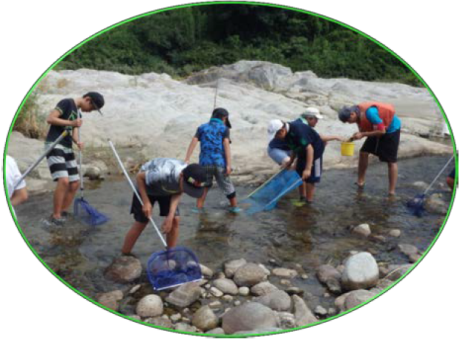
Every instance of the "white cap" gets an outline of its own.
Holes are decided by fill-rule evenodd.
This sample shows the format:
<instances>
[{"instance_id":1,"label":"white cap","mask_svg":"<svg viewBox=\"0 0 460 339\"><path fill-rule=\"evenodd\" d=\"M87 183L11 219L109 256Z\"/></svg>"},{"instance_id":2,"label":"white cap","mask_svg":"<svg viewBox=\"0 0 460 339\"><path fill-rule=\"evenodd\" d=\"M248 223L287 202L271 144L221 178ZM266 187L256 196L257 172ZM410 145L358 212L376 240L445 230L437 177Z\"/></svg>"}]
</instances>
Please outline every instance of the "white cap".
<instances>
[{"instance_id":1,"label":"white cap","mask_svg":"<svg viewBox=\"0 0 460 339\"><path fill-rule=\"evenodd\" d=\"M268 138L268 142L271 142L274 138L277 132L282 128L284 124L281 120L276 119L270 121L267 128Z\"/></svg>"},{"instance_id":2,"label":"white cap","mask_svg":"<svg viewBox=\"0 0 460 339\"><path fill-rule=\"evenodd\" d=\"M315 117L318 119L323 119L323 115L321 115L319 109L318 109L314 107L308 107L304 113L302 113L302 116L305 117Z\"/></svg>"}]
</instances>

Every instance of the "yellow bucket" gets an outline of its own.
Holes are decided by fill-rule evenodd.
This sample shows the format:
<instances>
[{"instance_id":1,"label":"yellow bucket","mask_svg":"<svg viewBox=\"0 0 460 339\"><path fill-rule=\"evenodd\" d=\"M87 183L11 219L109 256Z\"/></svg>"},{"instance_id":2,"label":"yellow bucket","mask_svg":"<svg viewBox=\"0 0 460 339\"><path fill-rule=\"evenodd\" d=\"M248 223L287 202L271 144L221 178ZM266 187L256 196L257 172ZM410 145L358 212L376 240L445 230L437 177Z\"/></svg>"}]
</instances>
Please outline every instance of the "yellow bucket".
<instances>
[{"instance_id":1,"label":"yellow bucket","mask_svg":"<svg viewBox=\"0 0 460 339\"><path fill-rule=\"evenodd\" d=\"M341 155L344 156L353 156L354 154L354 143L352 142L342 142L341 145Z\"/></svg>"}]
</instances>

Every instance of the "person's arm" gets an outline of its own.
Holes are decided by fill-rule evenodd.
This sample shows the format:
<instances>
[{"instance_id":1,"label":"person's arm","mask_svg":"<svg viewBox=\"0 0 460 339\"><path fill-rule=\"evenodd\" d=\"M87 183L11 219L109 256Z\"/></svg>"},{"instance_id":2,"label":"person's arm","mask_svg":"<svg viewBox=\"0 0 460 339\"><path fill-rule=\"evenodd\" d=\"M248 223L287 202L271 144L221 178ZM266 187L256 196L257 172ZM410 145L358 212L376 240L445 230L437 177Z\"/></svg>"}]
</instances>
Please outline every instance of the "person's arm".
<instances>
[{"instance_id":1,"label":"person's arm","mask_svg":"<svg viewBox=\"0 0 460 339\"><path fill-rule=\"evenodd\" d=\"M148 218L150 218L152 213L152 206L148 197L146 185L146 173L147 172L144 171L137 173L136 180L140 196L142 200L143 204L142 211L143 209L144 215Z\"/></svg>"},{"instance_id":2,"label":"person's arm","mask_svg":"<svg viewBox=\"0 0 460 339\"><path fill-rule=\"evenodd\" d=\"M10 200L12 205L15 206L16 206L22 203L28 199L28 195L27 190L24 186L24 188L15 190Z\"/></svg>"},{"instance_id":3,"label":"person's arm","mask_svg":"<svg viewBox=\"0 0 460 339\"><path fill-rule=\"evenodd\" d=\"M80 127L82 124L82 119L78 118L74 120L68 120L60 118L61 114L57 109L54 109L48 116L46 120L47 123L51 125L57 126L61 126Z\"/></svg>"},{"instance_id":4,"label":"person's arm","mask_svg":"<svg viewBox=\"0 0 460 339\"><path fill-rule=\"evenodd\" d=\"M166 234L170 232L173 224L174 217L180 201L182 193L179 194L176 194L171 197L169 213L167 217L165 219L162 226L162 232Z\"/></svg>"},{"instance_id":5,"label":"person's arm","mask_svg":"<svg viewBox=\"0 0 460 339\"><path fill-rule=\"evenodd\" d=\"M330 136L320 135L320 137L323 142L336 141L340 141L344 140L344 138L339 136Z\"/></svg>"},{"instance_id":6,"label":"person's arm","mask_svg":"<svg viewBox=\"0 0 460 339\"><path fill-rule=\"evenodd\" d=\"M289 161L285 163L283 167L287 169L290 169L292 166L297 156L295 152L293 151L289 152L291 153Z\"/></svg>"},{"instance_id":7,"label":"person's arm","mask_svg":"<svg viewBox=\"0 0 460 339\"><path fill-rule=\"evenodd\" d=\"M374 130L369 132L359 132L355 133L352 137L353 140L358 140L365 137L372 137L374 136L379 137L383 136L386 132L386 129L382 119L380 118L379 113L377 107L369 107L365 113L366 117L373 126Z\"/></svg>"},{"instance_id":8,"label":"person's arm","mask_svg":"<svg viewBox=\"0 0 460 339\"><path fill-rule=\"evenodd\" d=\"M229 138L225 138L223 141L224 148L226 161L226 175L230 175L232 171L231 164L231 159L230 144L230 140Z\"/></svg>"},{"instance_id":9,"label":"person's arm","mask_svg":"<svg viewBox=\"0 0 460 339\"><path fill-rule=\"evenodd\" d=\"M302 179L305 180L309 178L311 174L311 170L313 162L314 152L314 150L311 144L309 144L306 148L307 157L306 162L306 166L302 174Z\"/></svg>"},{"instance_id":10,"label":"person's arm","mask_svg":"<svg viewBox=\"0 0 460 339\"><path fill-rule=\"evenodd\" d=\"M193 137L189 145L186 155L185 159L185 163L189 163L191 155L192 155L195 148L198 142L199 141L197 137L195 137L197 136Z\"/></svg>"}]
</instances>

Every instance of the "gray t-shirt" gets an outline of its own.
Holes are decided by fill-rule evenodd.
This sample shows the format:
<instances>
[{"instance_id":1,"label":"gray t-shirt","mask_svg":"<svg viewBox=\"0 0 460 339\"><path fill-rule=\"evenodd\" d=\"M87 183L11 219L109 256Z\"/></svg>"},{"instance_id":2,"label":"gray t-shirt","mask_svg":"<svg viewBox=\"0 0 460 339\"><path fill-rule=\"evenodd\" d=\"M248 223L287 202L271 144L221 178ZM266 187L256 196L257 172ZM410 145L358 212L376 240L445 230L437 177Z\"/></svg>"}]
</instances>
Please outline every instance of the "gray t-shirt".
<instances>
[{"instance_id":1,"label":"gray t-shirt","mask_svg":"<svg viewBox=\"0 0 460 339\"><path fill-rule=\"evenodd\" d=\"M142 165L140 171L146 172L146 180L147 194L154 196L171 196L180 193L180 174L187 165L182 161L169 158L157 158Z\"/></svg>"}]
</instances>

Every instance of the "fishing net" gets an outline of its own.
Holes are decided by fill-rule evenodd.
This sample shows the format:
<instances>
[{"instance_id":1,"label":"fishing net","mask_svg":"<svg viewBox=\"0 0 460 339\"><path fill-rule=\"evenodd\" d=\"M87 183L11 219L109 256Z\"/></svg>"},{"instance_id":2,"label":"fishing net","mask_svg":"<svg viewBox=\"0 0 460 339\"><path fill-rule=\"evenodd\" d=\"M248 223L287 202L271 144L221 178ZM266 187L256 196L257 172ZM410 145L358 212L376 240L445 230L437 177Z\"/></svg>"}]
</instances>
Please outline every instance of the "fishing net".
<instances>
[{"instance_id":1,"label":"fishing net","mask_svg":"<svg viewBox=\"0 0 460 339\"><path fill-rule=\"evenodd\" d=\"M424 210L425 194L419 194L414 197L414 198L409 201L408 201L406 205L411 213L416 216L421 217L423 214Z\"/></svg>"},{"instance_id":2,"label":"fishing net","mask_svg":"<svg viewBox=\"0 0 460 339\"><path fill-rule=\"evenodd\" d=\"M285 195L302 184L302 181L300 177L295 171L283 170L266 183L262 188L258 190L241 203L250 204L246 211L247 214L252 214L264 211L269 211L275 208L278 201Z\"/></svg>"},{"instance_id":3,"label":"fishing net","mask_svg":"<svg viewBox=\"0 0 460 339\"><path fill-rule=\"evenodd\" d=\"M147 274L150 282L155 290L161 290L174 287L189 282L202 280L202 272L197 257L189 249L182 247L175 247L175 248L155 253L149 258L147 265Z\"/></svg>"},{"instance_id":4,"label":"fishing net","mask_svg":"<svg viewBox=\"0 0 460 339\"><path fill-rule=\"evenodd\" d=\"M74 217L79 220L91 226L94 226L103 224L109 220L107 216L98 211L93 207L82 197L74 200Z\"/></svg>"}]
</instances>

